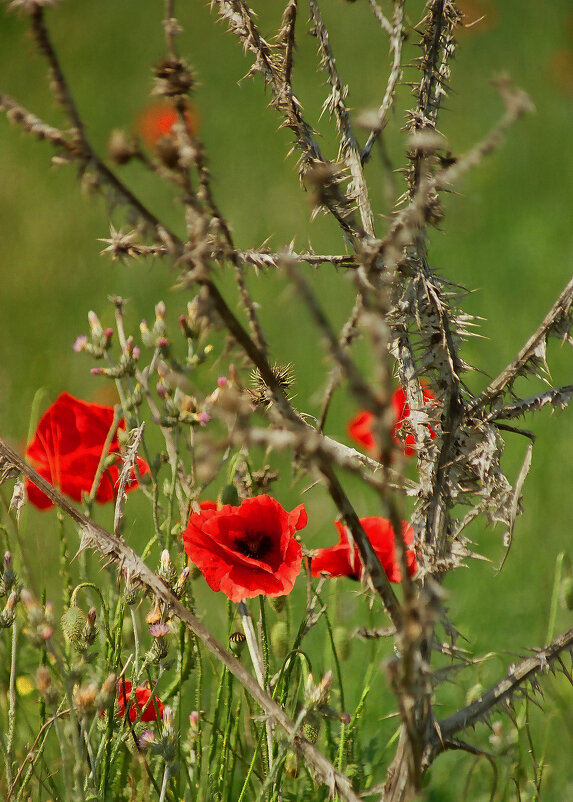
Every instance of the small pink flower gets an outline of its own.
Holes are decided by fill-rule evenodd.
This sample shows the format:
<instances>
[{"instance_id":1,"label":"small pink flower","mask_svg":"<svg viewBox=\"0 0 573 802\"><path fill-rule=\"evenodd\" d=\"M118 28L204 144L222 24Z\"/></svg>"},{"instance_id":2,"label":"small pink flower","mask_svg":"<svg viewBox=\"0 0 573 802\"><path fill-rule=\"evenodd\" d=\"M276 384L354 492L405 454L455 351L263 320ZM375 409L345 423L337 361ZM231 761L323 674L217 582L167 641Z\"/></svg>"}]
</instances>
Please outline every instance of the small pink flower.
<instances>
[{"instance_id":1,"label":"small pink flower","mask_svg":"<svg viewBox=\"0 0 573 802\"><path fill-rule=\"evenodd\" d=\"M211 420L211 417L207 412L203 411L197 414L197 420L201 426L206 426L209 421Z\"/></svg>"},{"instance_id":2,"label":"small pink flower","mask_svg":"<svg viewBox=\"0 0 573 802\"><path fill-rule=\"evenodd\" d=\"M72 346L73 350L77 353L83 351L87 344L88 340L86 335L79 335L75 340Z\"/></svg>"},{"instance_id":3,"label":"small pink flower","mask_svg":"<svg viewBox=\"0 0 573 802\"><path fill-rule=\"evenodd\" d=\"M154 638L163 637L170 633L170 627L165 623L154 623L149 628L149 632Z\"/></svg>"}]
</instances>

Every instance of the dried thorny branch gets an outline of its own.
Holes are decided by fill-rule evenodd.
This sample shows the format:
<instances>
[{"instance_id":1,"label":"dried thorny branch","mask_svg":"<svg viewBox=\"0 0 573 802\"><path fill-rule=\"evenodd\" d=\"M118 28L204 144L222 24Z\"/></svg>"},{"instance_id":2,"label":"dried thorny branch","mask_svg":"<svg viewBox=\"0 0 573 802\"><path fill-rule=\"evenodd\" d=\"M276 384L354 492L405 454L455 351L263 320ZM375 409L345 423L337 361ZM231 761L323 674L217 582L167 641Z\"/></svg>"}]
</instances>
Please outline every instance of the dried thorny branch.
<instances>
[{"instance_id":1,"label":"dried thorny branch","mask_svg":"<svg viewBox=\"0 0 573 802\"><path fill-rule=\"evenodd\" d=\"M500 423L548 406L563 408L573 399L573 384L518 399L513 385L519 376L547 374L547 343L551 334L571 343L573 281L569 282L536 331L505 370L474 397L462 378L470 368L461 351L475 321L461 309L461 295L430 266L427 228L443 220L440 196L499 147L508 129L532 106L527 96L503 78L497 82L506 110L489 134L465 154L453 159L437 123L447 92L461 14L452 0L429 0L419 27L421 55L414 64L422 74L412 85L416 106L408 112L406 187L383 236L377 238L364 168L390 119L403 69L402 48L406 33L405 0L395 0L391 22L374 0L369 5L390 45L391 63L383 98L362 149L354 132L351 108L317 0L309 0L311 23L330 92L322 108L334 119L339 152L335 163L326 160L294 90L296 35L301 13L297 0L287 1L277 35L266 41L246 0L212 0L211 5L253 60L248 75L261 75L284 126L293 132L302 182L313 191L315 207L327 210L339 224L343 240L349 240L355 253L294 252L294 243L282 249L238 249L214 193L204 144L186 123L186 94L194 81L176 46L179 30L173 2L166 2L164 26L167 56L156 74L157 85L171 97L179 119L174 129L175 158L169 167L139 153L141 163L172 185L185 211L185 238L179 237L152 213L93 149L44 22L43 3L30 1L28 9L35 45L47 60L54 96L65 112L69 128L63 131L42 121L15 100L0 94L0 106L20 128L52 143L57 163L76 163L113 205L120 199L136 229L125 232L112 226L103 251L119 261L151 255L170 260L180 271L179 289L201 289L207 320L224 328L234 348L253 365L260 388L262 425L253 425L252 410L213 410L228 427L225 448L262 445L271 450L289 449L297 466L320 478L360 554L364 585L377 593L393 626L360 630L363 637L394 636L396 655L384 665L398 707L401 729L382 795L384 802L406 801L421 790L425 772L442 751L459 748L480 756L485 752L455 737L500 708L507 711L518 694L538 691L538 677L549 669L566 672L560 654L573 649L571 630L514 667L475 702L438 720L433 691L443 675L431 664L436 651L454 660L451 670L472 662L455 645L456 631L443 610L443 575L475 555L462 532L479 515L503 524L509 550L534 445L529 443L518 476L512 484L502 470L503 431L531 434ZM4 480L16 470L33 481L81 529L81 549L93 548L164 604L239 682L272 722L280 726L323 783L345 800L359 799L346 778L300 734L298 726L265 690L263 659L257 662L258 683L221 645L119 536L126 485L143 433L143 425L135 431L120 480L113 535L82 514L0 440L0 475ZM317 427L295 405L270 358L271 349L245 274L269 268L286 276L309 313L329 355L329 381ZM346 483L347 474L375 492L394 529L402 591L395 592L358 515ZM376 458L365 456L324 434L327 410L341 383L371 416ZM149 367L131 374L162 432L182 518L197 496L149 386L161 357L158 345ZM337 333L303 266L344 269L352 278L355 296L351 314ZM413 439L419 476L416 482L403 477L400 450L392 437L391 374L398 374L409 408L401 433ZM417 576L410 577L397 494L415 498L411 522L416 534ZM227 296L214 265L232 266L241 310ZM368 344L374 367L367 379L351 349L358 337ZM127 348L120 299L116 299L116 317L122 350ZM442 625L453 643L440 644L435 630ZM268 758L271 765L274 747L268 724ZM259 649L251 624L250 649ZM432 393L432 403L425 403L425 382ZM184 84L174 91L175 72Z\"/></svg>"}]
</instances>

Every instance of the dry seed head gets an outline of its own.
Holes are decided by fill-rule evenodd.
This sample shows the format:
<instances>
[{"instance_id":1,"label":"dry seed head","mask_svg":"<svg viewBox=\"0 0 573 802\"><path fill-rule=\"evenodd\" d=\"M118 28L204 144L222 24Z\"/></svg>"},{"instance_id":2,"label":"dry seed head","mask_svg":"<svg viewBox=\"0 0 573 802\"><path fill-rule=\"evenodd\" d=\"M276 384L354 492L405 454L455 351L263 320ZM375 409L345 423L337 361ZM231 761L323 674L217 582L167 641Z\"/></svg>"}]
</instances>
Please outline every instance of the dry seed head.
<instances>
[{"instance_id":1,"label":"dry seed head","mask_svg":"<svg viewBox=\"0 0 573 802\"><path fill-rule=\"evenodd\" d=\"M117 677L116 673L111 672L104 681L95 700L95 706L100 710L107 708L115 697L116 695Z\"/></svg>"},{"instance_id":2,"label":"dry seed head","mask_svg":"<svg viewBox=\"0 0 573 802\"><path fill-rule=\"evenodd\" d=\"M195 80L193 73L189 65L182 59L172 56L165 56L154 69L155 79L155 85L153 90L153 94L169 98L177 97L189 94L193 91Z\"/></svg>"},{"instance_id":3,"label":"dry seed head","mask_svg":"<svg viewBox=\"0 0 573 802\"><path fill-rule=\"evenodd\" d=\"M122 165L127 163L137 154L138 150L136 144L133 139L128 139L124 131L115 128L111 133L108 142L108 154L111 161L117 165Z\"/></svg>"},{"instance_id":4,"label":"dry seed head","mask_svg":"<svg viewBox=\"0 0 573 802\"><path fill-rule=\"evenodd\" d=\"M39 692L43 695L48 691L52 684L52 679L50 671L47 667L42 665L37 669L36 674L36 685Z\"/></svg>"},{"instance_id":5,"label":"dry seed head","mask_svg":"<svg viewBox=\"0 0 573 802\"><path fill-rule=\"evenodd\" d=\"M149 624L153 624L157 623L161 620L162 616L162 609L160 601L156 600L152 609L146 617L146 622Z\"/></svg>"},{"instance_id":6,"label":"dry seed head","mask_svg":"<svg viewBox=\"0 0 573 802\"><path fill-rule=\"evenodd\" d=\"M79 715L85 717L91 715L95 710L95 703L99 690L97 683L93 682L85 686L81 686L74 691L74 701Z\"/></svg>"},{"instance_id":7,"label":"dry seed head","mask_svg":"<svg viewBox=\"0 0 573 802\"><path fill-rule=\"evenodd\" d=\"M157 156L163 165L169 169L174 169L178 166L180 158L180 153L177 144L172 136L161 136L155 144L155 148Z\"/></svg>"},{"instance_id":8,"label":"dry seed head","mask_svg":"<svg viewBox=\"0 0 573 802\"><path fill-rule=\"evenodd\" d=\"M252 387L249 391L252 402L257 406L269 406L272 402L272 398L269 389L260 372L257 368L250 373L250 379ZM294 381L293 365L290 363L283 365L276 363L272 366L271 370L277 384L287 393Z\"/></svg>"}]
</instances>

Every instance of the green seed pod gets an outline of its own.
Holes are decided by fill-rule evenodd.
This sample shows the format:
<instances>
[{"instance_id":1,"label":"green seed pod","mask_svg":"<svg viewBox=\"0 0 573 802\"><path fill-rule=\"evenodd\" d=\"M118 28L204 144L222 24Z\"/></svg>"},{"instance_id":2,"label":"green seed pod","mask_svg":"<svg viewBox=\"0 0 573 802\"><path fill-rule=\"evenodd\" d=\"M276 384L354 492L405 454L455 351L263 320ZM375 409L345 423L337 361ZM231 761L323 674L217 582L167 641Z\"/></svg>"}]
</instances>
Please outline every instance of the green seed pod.
<instances>
[{"instance_id":1,"label":"green seed pod","mask_svg":"<svg viewBox=\"0 0 573 802\"><path fill-rule=\"evenodd\" d=\"M86 616L82 610L76 606L71 606L63 613L61 620L61 625L65 639L74 646L78 645L82 638L83 631L87 621Z\"/></svg>"},{"instance_id":2,"label":"green seed pod","mask_svg":"<svg viewBox=\"0 0 573 802\"><path fill-rule=\"evenodd\" d=\"M288 629L287 625L285 621L279 621L274 624L271 630L270 636L271 646L274 655L281 660L285 658L289 650Z\"/></svg>"},{"instance_id":3,"label":"green seed pod","mask_svg":"<svg viewBox=\"0 0 573 802\"><path fill-rule=\"evenodd\" d=\"M305 718L302 728L303 735L311 744L315 744L319 738L322 722L321 716L314 712L309 712Z\"/></svg>"},{"instance_id":4,"label":"green seed pod","mask_svg":"<svg viewBox=\"0 0 573 802\"><path fill-rule=\"evenodd\" d=\"M237 631L232 633L229 637L229 648L233 655L238 658L241 654L246 641L246 636L241 632Z\"/></svg>"},{"instance_id":5,"label":"green seed pod","mask_svg":"<svg viewBox=\"0 0 573 802\"><path fill-rule=\"evenodd\" d=\"M340 661L344 661L349 658L351 650L351 639L348 630L344 627L340 626L335 628L333 631L333 639L337 655Z\"/></svg>"}]
</instances>

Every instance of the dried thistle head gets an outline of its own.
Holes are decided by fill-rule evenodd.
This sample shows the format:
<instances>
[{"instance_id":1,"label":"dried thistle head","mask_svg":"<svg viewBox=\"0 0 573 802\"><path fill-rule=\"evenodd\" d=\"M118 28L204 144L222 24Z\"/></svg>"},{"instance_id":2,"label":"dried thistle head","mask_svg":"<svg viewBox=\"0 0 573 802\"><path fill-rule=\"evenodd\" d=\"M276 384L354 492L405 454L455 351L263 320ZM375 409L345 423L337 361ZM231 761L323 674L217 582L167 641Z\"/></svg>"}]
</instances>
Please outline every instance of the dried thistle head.
<instances>
[{"instance_id":1,"label":"dried thistle head","mask_svg":"<svg viewBox=\"0 0 573 802\"><path fill-rule=\"evenodd\" d=\"M115 164L120 166L130 161L137 153L137 145L133 138L128 138L124 131L120 129L114 129L111 133L107 145L109 158Z\"/></svg>"},{"instance_id":2,"label":"dried thistle head","mask_svg":"<svg viewBox=\"0 0 573 802\"><path fill-rule=\"evenodd\" d=\"M164 58L154 67L155 83L153 94L169 98L184 96L191 93L195 85L195 77L191 68L183 59L169 55Z\"/></svg>"},{"instance_id":3,"label":"dried thistle head","mask_svg":"<svg viewBox=\"0 0 573 802\"><path fill-rule=\"evenodd\" d=\"M251 400L256 406L263 406L268 407L272 402L272 396L270 390L258 369L254 369L250 375L250 380L252 387L248 389ZM294 381L294 376L293 367L291 363L284 365L275 363L271 369L277 385L279 385L287 394Z\"/></svg>"}]
</instances>

